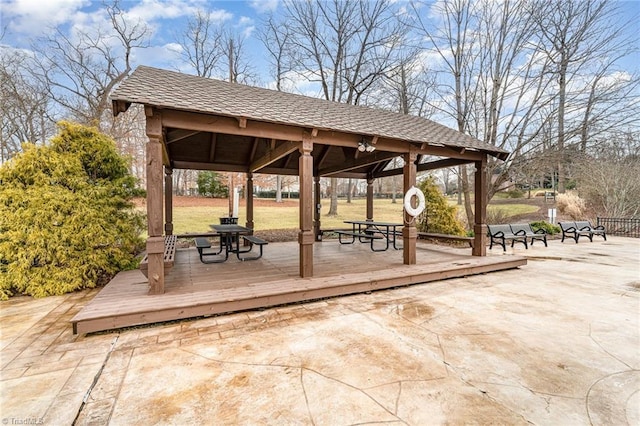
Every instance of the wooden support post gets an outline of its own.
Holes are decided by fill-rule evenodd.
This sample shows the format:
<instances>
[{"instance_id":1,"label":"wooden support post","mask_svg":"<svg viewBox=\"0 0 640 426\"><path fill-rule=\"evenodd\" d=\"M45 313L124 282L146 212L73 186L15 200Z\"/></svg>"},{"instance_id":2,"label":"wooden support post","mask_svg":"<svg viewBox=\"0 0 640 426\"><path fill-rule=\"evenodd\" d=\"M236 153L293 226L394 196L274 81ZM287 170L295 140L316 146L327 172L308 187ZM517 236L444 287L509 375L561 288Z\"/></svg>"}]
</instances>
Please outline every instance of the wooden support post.
<instances>
[{"instance_id":1,"label":"wooden support post","mask_svg":"<svg viewBox=\"0 0 640 426\"><path fill-rule=\"evenodd\" d=\"M373 211L374 213L373 204L373 187L374 179L372 178L367 178L366 207L366 220L373 220Z\"/></svg>"},{"instance_id":2,"label":"wooden support post","mask_svg":"<svg viewBox=\"0 0 640 426\"><path fill-rule=\"evenodd\" d=\"M164 201L165 207L165 235L173 235L173 229L172 216L173 208L172 204L173 184L173 179L172 174L173 170L169 167L164 167L165 177L165 197Z\"/></svg>"},{"instance_id":3,"label":"wooden support post","mask_svg":"<svg viewBox=\"0 0 640 426\"><path fill-rule=\"evenodd\" d=\"M310 134L303 133L303 140L300 147L299 168L300 202L299 200L299 215L300 229L298 237L299 247L299 263L300 277L304 278L313 276L313 252L314 234L312 229L313 223L313 198L312 194L313 186L313 159L311 155L313 144Z\"/></svg>"},{"instance_id":4,"label":"wooden support post","mask_svg":"<svg viewBox=\"0 0 640 426\"><path fill-rule=\"evenodd\" d=\"M415 225L415 218L411 216L405 211L403 209L403 219L404 223L403 232L403 263L409 265L416 264L416 251L417 231ZM416 177L417 171L415 162L417 158L417 153L410 147L410 152L404 154L403 181L403 193L406 194L409 189L416 184Z\"/></svg>"},{"instance_id":5,"label":"wooden support post","mask_svg":"<svg viewBox=\"0 0 640 426\"><path fill-rule=\"evenodd\" d=\"M148 237L147 242L149 294L164 294L164 239L162 235L163 229L163 198L162 123L160 112L148 107L144 109L146 114L146 133L149 139L146 146L147 206Z\"/></svg>"},{"instance_id":6,"label":"wooden support post","mask_svg":"<svg viewBox=\"0 0 640 426\"><path fill-rule=\"evenodd\" d=\"M475 162L475 180L474 184L475 198L475 202L474 245L472 251L472 256L486 256L486 251L487 229L486 223L487 211L487 185L488 181L487 160L486 154L482 160Z\"/></svg>"},{"instance_id":7,"label":"wooden support post","mask_svg":"<svg viewBox=\"0 0 640 426\"><path fill-rule=\"evenodd\" d=\"M254 204L253 189L253 173L247 173L246 188L246 227L253 230L254 228L254 207L253 202Z\"/></svg>"},{"instance_id":8,"label":"wooden support post","mask_svg":"<svg viewBox=\"0 0 640 426\"><path fill-rule=\"evenodd\" d=\"M315 241L322 241L321 224L321 197L320 176L314 176L314 229Z\"/></svg>"}]
</instances>

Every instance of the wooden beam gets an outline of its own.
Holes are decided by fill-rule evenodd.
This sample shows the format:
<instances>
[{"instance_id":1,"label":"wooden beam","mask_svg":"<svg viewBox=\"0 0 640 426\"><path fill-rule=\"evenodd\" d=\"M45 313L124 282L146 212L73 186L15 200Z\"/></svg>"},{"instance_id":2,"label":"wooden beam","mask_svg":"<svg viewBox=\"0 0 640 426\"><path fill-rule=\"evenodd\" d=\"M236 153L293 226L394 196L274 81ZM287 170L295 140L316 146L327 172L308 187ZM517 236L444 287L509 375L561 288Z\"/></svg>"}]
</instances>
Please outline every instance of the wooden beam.
<instances>
[{"instance_id":1,"label":"wooden beam","mask_svg":"<svg viewBox=\"0 0 640 426\"><path fill-rule=\"evenodd\" d=\"M268 151L265 155L251 163L252 164L248 168L250 172L254 172L258 171L266 166L291 153L294 151L298 150L300 146L300 142L286 141L279 146L272 150Z\"/></svg>"},{"instance_id":2,"label":"wooden beam","mask_svg":"<svg viewBox=\"0 0 640 426\"><path fill-rule=\"evenodd\" d=\"M247 127L247 118L243 117L237 117L239 127L243 129Z\"/></svg>"},{"instance_id":3,"label":"wooden beam","mask_svg":"<svg viewBox=\"0 0 640 426\"><path fill-rule=\"evenodd\" d=\"M163 126L171 128L193 130L272 139L292 141L301 141L304 128L271 123L246 120L246 127L240 127L238 118L204 114L168 109L162 109ZM420 143L417 153L421 154L455 158L462 158L480 162L483 153L468 147L462 153L463 147L446 146L446 144L436 144ZM317 129L317 135L313 137L314 145L322 144L327 145L356 147L362 136L358 134ZM418 143L396 139L376 137L376 150L400 153L405 153L412 149L416 149Z\"/></svg>"},{"instance_id":4,"label":"wooden beam","mask_svg":"<svg viewBox=\"0 0 640 426\"><path fill-rule=\"evenodd\" d=\"M217 142L217 133L210 133L210 143L209 158L209 162L213 164L215 157L215 153Z\"/></svg>"},{"instance_id":5,"label":"wooden beam","mask_svg":"<svg viewBox=\"0 0 640 426\"><path fill-rule=\"evenodd\" d=\"M168 145L185 139L203 132L197 131L192 131L181 129L173 129L167 133L166 140L166 144Z\"/></svg>"},{"instance_id":6,"label":"wooden beam","mask_svg":"<svg viewBox=\"0 0 640 426\"><path fill-rule=\"evenodd\" d=\"M381 162L397 156L397 154L392 152L381 152L377 151L367 156L361 157L362 158L348 160L343 164L318 170L319 176L328 176L351 170L357 168Z\"/></svg>"},{"instance_id":7,"label":"wooden beam","mask_svg":"<svg viewBox=\"0 0 640 426\"><path fill-rule=\"evenodd\" d=\"M411 216L405 211L403 211L403 219L404 225L402 233L403 235L403 263L406 265L411 265L416 264L416 248L417 232L415 224L415 218ZM415 186L416 182L416 168L415 161L417 157L417 153L413 150L404 155L403 191L403 193L407 193L411 187Z\"/></svg>"},{"instance_id":8,"label":"wooden beam","mask_svg":"<svg viewBox=\"0 0 640 426\"><path fill-rule=\"evenodd\" d=\"M460 153L460 148L456 148L441 146L437 146L427 145L426 148L416 151L420 154L437 156L441 157L463 159L471 161L479 161L483 156L483 154L477 151L472 151L467 149L466 151Z\"/></svg>"},{"instance_id":9,"label":"wooden beam","mask_svg":"<svg viewBox=\"0 0 640 426\"><path fill-rule=\"evenodd\" d=\"M272 139L294 141L301 141L303 131L301 128L270 123L251 121L248 120L245 128L238 127L238 122L235 118L220 116L202 114L165 109L162 116L165 127L193 130L244 136L250 136L268 139Z\"/></svg>"},{"instance_id":10,"label":"wooden beam","mask_svg":"<svg viewBox=\"0 0 640 426\"><path fill-rule=\"evenodd\" d=\"M347 178L356 179L365 179L368 177L366 172L344 172L336 174L330 176L333 177L340 178L349 179Z\"/></svg>"},{"instance_id":11,"label":"wooden beam","mask_svg":"<svg viewBox=\"0 0 640 426\"><path fill-rule=\"evenodd\" d=\"M315 238L313 230L314 207L313 188L313 159L311 155L313 148L312 136L306 132L302 143L296 145L300 151L298 171L299 171L299 226L300 228L298 236L299 250L299 274L301 278L308 278L313 276L313 246Z\"/></svg>"},{"instance_id":12,"label":"wooden beam","mask_svg":"<svg viewBox=\"0 0 640 426\"><path fill-rule=\"evenodd\" d=\"M173 170L166 166L164 170L165 174L165 192L164 196L165 212L165 235L173 235Z\"/></svg>"},{"instance_id":13,"label":"wooden beam","mask_svg":"<svg viewBox=\"0 0 640 426\"><path fill-rule=\"evenodd\" d=\"M161 114L156 109L145 107L146 121L146 133L148 140L146 147L147 207L147 229L148 237L146 243L148 264L149 294L164 294L164 242L162 220L163 222L163 153L166 148L162 140Z\"/></svg>"},{"instance_id":14,"label":"wooden beam","mask_svg":"<svg viewBox=\"0 0 640 426\"><path fill-rule=\"evenodd\" d=\"M248 170L246 165L234 165L222 163L194 162L192 161L173 161L173 169L182 169L203 170L246 173L249 171Z\"/></svg>"},{"instance_id":15,"label":"wooden beam","mask_svg":"<svg viewBox=\"0 0 640 426\"><path fill-rule=\"evenodd\" d=\"M417 164L417 171L419 172L431 170L435 170L443 168L451 167L462 164L473 162L469 160L457 159L447 158L449 159L444 159L425 163ZM375 177L378 178L399 175L403 173L403 168L397 168L395 169L385 170L375 174Z\"/></svg>"},{"instance_id":16,"label":"wooden beam","mask_svg":"<svg viewBox=\"0 0 640 426\"><path fill-rule=\"evenodd\" d=\"M116 117L122 112L126 112L132 103L128 102L127 102L119 100L115 100L113 101L112 102L112 112L114 116L115 117Z\"/></svg>"},{"instance_id":17,"label":"wooden beam","mask_svg":"<svg viewBox=\"0 0 640 426\"><path fill-rule=\"evenodd\" d=\"M324 145L321 150L315 165L316 170L320 169L325 161L331 148L332 147L328 145Z\"/></svg>"},{"instance_id":18,"label":"wooden beam","mask_svg":"<svg viewBox=\"0 0 640 426\"><path fill-rule=\"evenodd\" d=\"M251 164L254 161L257 148L259 144L259 138L254 138L253 141L251 150L249 156L247 160L247 163Z\"/></svg>"},{"instance_id":19,"label":"wooden beam","mask_svg":"<svg viewBox=\"0 0 640 426\"><path fill-rule=\"evenodd\" d=\"M475 167L474 192L474 200L475 206L474 213L474 245L472 251L472 256L486 256L487 228L486 222L487 214L487 198L488 182L487 157L483 154L483 160L475 162Z\"/></svg>"}]
</instances>

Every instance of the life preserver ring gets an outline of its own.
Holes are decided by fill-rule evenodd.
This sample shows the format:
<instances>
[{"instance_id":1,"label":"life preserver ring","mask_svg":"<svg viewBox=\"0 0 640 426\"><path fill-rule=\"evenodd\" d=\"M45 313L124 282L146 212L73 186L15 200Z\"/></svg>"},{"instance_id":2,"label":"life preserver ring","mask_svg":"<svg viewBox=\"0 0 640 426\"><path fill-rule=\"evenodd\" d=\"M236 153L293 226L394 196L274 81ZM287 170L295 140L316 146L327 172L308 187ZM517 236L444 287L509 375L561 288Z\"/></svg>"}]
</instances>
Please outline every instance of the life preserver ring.
<instances>
[{"instance_id":1,"label":"life preserver ring","mask_svg":"<svg viewBox=\"0 0 640 426\"><path fill-rule=\"evenodd\" d=\"M410 216L415 217L419 215L423 212L426 206L425 197L422 191L414 186L412 186L406 193L404 197L404 209ZM418 200L418 205L414 208L412 205L412 200L413 196L416 196Z\"/></svg>"}]
</instances>

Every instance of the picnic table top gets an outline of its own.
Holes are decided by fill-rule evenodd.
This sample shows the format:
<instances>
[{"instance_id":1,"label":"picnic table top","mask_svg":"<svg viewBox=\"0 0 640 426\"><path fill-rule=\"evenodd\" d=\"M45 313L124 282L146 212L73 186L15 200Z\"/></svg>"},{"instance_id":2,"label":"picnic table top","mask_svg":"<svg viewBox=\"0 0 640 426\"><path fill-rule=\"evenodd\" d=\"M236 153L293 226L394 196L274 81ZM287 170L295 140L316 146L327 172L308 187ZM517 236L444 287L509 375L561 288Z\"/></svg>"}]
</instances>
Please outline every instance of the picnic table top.
<instances>
[{"instance_id":1,"label":"picnic table top","mask_svg":"<svg viewBox=\"0 0 640 426\"><path fill-rule=\"evenodd\" d=\"M345 220L344 223L355 224L363 225L384 226L392 227L403 226L403 224L401 223L385 222L380 222L368 220Z\"/></svg>"}]
</instances>

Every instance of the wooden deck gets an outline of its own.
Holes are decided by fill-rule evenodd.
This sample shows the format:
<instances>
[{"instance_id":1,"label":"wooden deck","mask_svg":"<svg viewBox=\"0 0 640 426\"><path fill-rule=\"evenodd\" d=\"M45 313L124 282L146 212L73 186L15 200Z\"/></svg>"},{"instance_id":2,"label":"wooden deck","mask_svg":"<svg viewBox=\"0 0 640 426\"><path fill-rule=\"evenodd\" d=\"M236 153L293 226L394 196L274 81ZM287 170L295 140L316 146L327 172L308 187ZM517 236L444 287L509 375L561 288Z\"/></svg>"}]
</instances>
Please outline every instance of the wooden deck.
<instances>
[{"instance_id":1,"label":"wooden deck","mask_svg":"<svg viewBox=\"0 0 640 426\"><path fill-rule=\"evenodd\" d=\"M165 279L165 293L161 295L148 295L148 283L140 270L120 272L71 321L75 333L85 333L137 325L244 310L433 281L514 268L526 264L526 259L516 256L498 256L472 257L469 249L459 249L422 243L418 243L416 265L403 265L402 252L391 249L383 252L372 252L367 244L340 245L335 239L314 244L314 278L302 278L298 276L298 242L269 244L260 260L241 262L234 256L224 263L204 265L200 262L195 248L177 249L173 270Z\"/></svg>"}]
</instances>

